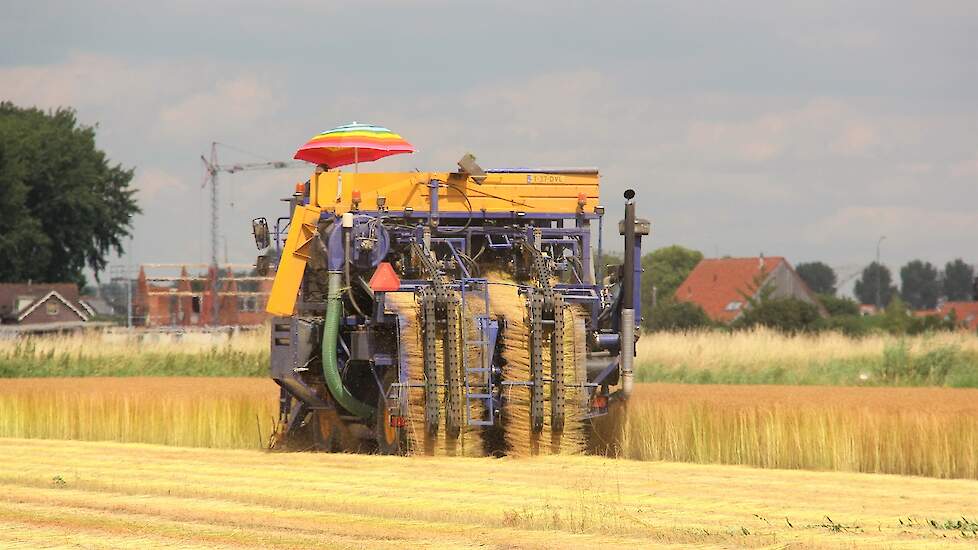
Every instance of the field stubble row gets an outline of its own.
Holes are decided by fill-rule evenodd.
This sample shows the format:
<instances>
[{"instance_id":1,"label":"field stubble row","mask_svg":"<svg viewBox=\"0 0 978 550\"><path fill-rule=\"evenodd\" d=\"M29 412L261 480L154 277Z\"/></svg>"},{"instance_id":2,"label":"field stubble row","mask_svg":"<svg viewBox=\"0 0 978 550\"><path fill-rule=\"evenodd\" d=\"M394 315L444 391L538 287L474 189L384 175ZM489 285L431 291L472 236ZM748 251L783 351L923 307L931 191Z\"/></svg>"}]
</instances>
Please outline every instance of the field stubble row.
<instances>
[{"instance_id":1,"label":"field stubble row","mask_svg":"<svg viewBox=\"0 0 978 550\"><path fill-rule=\"evenodd\" d=\"M687 547L691 546L829 548L860 546L968 547L976 542L976 481L913 478L612 460L599 457L544 457L527 460L286 454L109 443L0 439L0 491L0 546L6 547L259 548L500 548Z\"/></svg>"},{"instance_id":2,"label":"field stubble row","mask_svg":"<svg viewBox=\"0 0 978 550\"><path fill-rule=\"evenodd\" d=\"M753 465L765 467L891 473L938 477L978 479L978 390L942 388L869 388L639 384L626 416L619 410L598 422L597 439L605 453L631 459ZM220 448L258 448L264 444L272 428L277 408L277 388L270 380L251 378L61 378L0 380L0 437L102 440Z\"/></svg>"}]
</instances>

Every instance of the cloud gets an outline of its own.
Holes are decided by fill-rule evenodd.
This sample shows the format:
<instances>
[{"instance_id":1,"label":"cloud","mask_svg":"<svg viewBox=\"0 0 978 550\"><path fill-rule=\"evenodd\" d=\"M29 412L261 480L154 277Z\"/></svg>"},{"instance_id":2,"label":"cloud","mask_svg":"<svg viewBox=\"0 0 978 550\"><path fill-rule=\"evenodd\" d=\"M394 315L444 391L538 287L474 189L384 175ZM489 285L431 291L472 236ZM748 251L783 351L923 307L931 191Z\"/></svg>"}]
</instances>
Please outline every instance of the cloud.
<instances>
[{"instance_id":1,"label":"cloud","mask_svg":"<svg viewBox=\"0 0 978 550\"><path fill-rule=\"evenodd\" d=\"M215 83L210 88L198 91L161 110L158 117L157 129L164 137L172 139L183 139L253 129L256 122L272 115L278 107L272 90L253 76L242 76L229 80L222 80Z\"/></svg>"},{"instance_id":2,"label":"cloud","mask_svg":"<svg viewBox=\"0 0 978 550\"><path fill-rule=\"evenodd\" d=\"M133 77L132 71L122 61L110 57L91 54L71 54L64 63L24 66L0 67L0 85L4 98L22 105L33 105L44 108L98 104L111 100L119 91L113 84L126 81L131 85L140 79Z\"/></svg>"},{"instance_id":3,"label":"cloud","mask_svg":"<svg viewBox=\"0 0 978 550\"><path fill-rule=\"evenodd\" d=\"M954 236L969 236L978 234L978 218L973 212L936 209L924 207L908 206L872 206L865 205L844 207L830 215L806 227L804 231L806 238L815 243L829 243L839 240L843 241L870 236L886 235L889 240L919 247Z\"/></svg>"},{"instance_id":4,"label":"cloud","mask_svg":"<svg viewBox=\"0 0 978 550\"><path fill-rule=\"evenodd\" d=\"M188 93L203 80L197 80L199 74L206 72L210 64L190 61L183 62L163 61L135 62L124 57L84 52L72 52L62 61L54 63L0 67L0 88L4 97L19 104L50 108L69 106L81 109L94 108L100 111L129 114L146 109Z\"/></svg>"},{"instance_id":5,"label":"cloud","mask_svg":"<svg viewBox=\"0 0 978 550\"><path fill-rule=\"evenodd\" d=\"M876 6L837 2L801 5L770 2L757 9L717 5L634 3L624 12L596 2L559 10L548 4L514 3L444 10L445 0L408 5L387 0L333 3L299 2L284 8L248 1L229 14L225 0L201 7L186 1L167 11L138 3L101 3L70 8L34 2L0 26L0 97L25 105L78 107L80 121L99 124L98 141L114 161L137 166L140 197L153 197L140 233L148 261L184 257L193 227L182 225L163 233L155 221L186 215L188 200L170 200L189 193L201 198L199 155L213 139L272 159L288 158L296 146L320 129L356 119L387 125L412 141L420 152L384 160L368 170L445 169L470 150L487 166L559 164L600 166L609 213L626 186L638 190L640 215L656 221L655 246L678 242L708 250L748 254L763 250L829 261L862 255L852 242L883 227L894 241L902 234L933 255L961 254L970 244L942 236L946 231L973 231L960 205L978 203L978 144L973 43L978 17L969 0L889 6L883 15ZM222 214L232 255L240 232L240 251L251 253L246 224L251 215L278 215L278 199L301 174L265 172L222 178L222 210L234 196L235 211ZM220 151L221 163L258 160L229 149ZM620 246L613 223L608 223L605 242ZM418 24L445 32L418 34ZM332 21L328 37L320 32L324 21ZM206 209L198 206L200 223L206 223ZM565 32L585 25L586 34Z\"/></svg>"},{"instance_id":6,"label":"cloud","mask_svg":"<svg viewBox=\"0 0 978 550\"><path fill-rule=\"evenodd\" d=\"M829 26L821 25L811 25L804 28L792 28L790 32L784 31L778 33L783 40L808 48L818 50L829 50L846 51L871 49L880 47L883 42L881 32L877 29L852 23Z\"/></svg>"},{"instance_id":7,"label":"cloud","mask_svg":"<svg viewBox=\"0 0 978 550\"><path fill-rule=\"evenodd\" d=\"M978 178L978 153L974 157L957 162L952 165L950 169L951 175L956 178Z\"/></svg>"},{"instance_id":8,"label":"cloud","mask_svg":"<svg viewBox=\"0 0 978 550\"><path fill-rule=\"evenodd\" d=\"M830 150L847 156L852 155L860 155L868 152L881 141L880 140L878 133L871 123L863 121L846 124L841 133L830 146Z\"/></svg>"},{"instance_id":9,"label":"cloud","mask_svg":"<svg viewBox=\"0 0 978 550\"><path fill-rule=\"evenodd\" d=\"M279 105L271 87L256 75L261 68L241 70L235 67L219 67L214 62L197 59L170 59L163 61L135 61L118 56L78 52L70 54L62 63L0 67L0 90L3 98L21 105L34 105L42 108L75 107L86 120L113 122L104 131L128 134L129 141L138 133L140 141L149 138L172 143L176 140L192 140L211 141L213 135L252 130L257 122L274 113ZM240 74L232 77L223 76L236 72Z\"/></svg>"},{"instance_id":10,"label":"cloud","mask_svg":"<svg viewBox=\"0 0 978 550\"><path fill-rule=\"evenodd\" d=\"M749 164L767 163L779 159L791 159L798 160L839 156L853 156L869 154L881 143L879 125L884 122L877 117L864 112L854 104L839 98L808 99L800 104L772 108L746 118L739 117L735 111L726 113L717 119L695 119L688 123L685 142L689 152L708 160ZM757 109L757 99L733 96L727 102L733 104L738 102L752 104L747 108ZM787 98L777 98L777 102L784 103Z\"/></svg>"},{"instance_id":11,"label":"cloud","mask_svg":"<svg viewBox=\"0 0 978 550\"><path fill-rule=\"evenodd\" d=\"M152 167L138 169L132 185L137 189L140 201L145 202L151 201L156 198L160 194L167 191L172 191L185 192L188 188L186 184L178 177L173 175L162 169Z\"/></svg>"}]
</instances>

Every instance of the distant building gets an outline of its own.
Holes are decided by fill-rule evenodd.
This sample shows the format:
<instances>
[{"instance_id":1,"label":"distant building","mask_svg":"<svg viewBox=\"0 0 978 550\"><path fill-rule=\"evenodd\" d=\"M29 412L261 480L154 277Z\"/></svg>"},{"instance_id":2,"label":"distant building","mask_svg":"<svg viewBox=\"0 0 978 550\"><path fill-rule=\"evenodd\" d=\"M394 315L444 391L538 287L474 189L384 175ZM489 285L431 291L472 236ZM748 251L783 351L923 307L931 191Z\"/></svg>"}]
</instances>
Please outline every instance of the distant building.
<instances>
[{"instance_id":1,"label":"distant building","mask_svg":"<svg viewBox=\"0 0 978 550\"><path fill-rule=\"evenodd\" d=\"M906 313L911 316L917 318L921 318L925 317L936 316L940 313L938 309L923 309L919 310L911 310Z\"/></svg>"},{"instance_id":2,"label":"distant building","mask_svg":"<svg viewBox=\"0 0 978 550\"><path fill-rule=\"evenodd\" d=\"M37 328L52 327L69 328L88 322L96 313L80 299L78 287L71 283L38 284L30 283L0 283L0 323L7 325L30 326Z\"/></svg>"},{"instance_id":3,"label":"distant building","mask_svg":"<svg viewBox=\"0 0 978 550\"><path fill-rule=\"evenodd\" d=\"M245 277L249 290L239 289L239 278L229 271L218 278L212 267L204 277L191 276L186 268L182 268L179 277L148 277L145 267L141 267L133 294L133 314L134 324L146 327L185 327L218 325L223 326L240 326L261 325L271 316L264 311L272 282L270 278ZM213 305L215 298L218 302L219 319L213 323ZM217 294L213 291L217 277Z\"/></svg>"},{"instance_id":4,"label":"distant building","mask_svg":"<svg viewBox=\"0 0 978 550\"><path fill-rule=\"evenodd\" d=\"M876 315L878 312L876 306L873 304L859 304L859 316L869 316Z\"/></svg>"},{"instance_id":5,"label":"distant building","mask_svg":"<svg viewBox=\"0 0 978 550\"><path fill-rule=\"evenodd\" d=\"M945 302L939 305L936 314L943 319L947 320L953 317L961 328L973 331L978 330L978 302L974 301L964 301L960 302Z\"/></svg>"},{"instance_id":6,"label":"distant building","mask_svg":"<svg viewBox=\"0 0 978 550\"><path fill-rule=\"evenodd\" d=\"M79 301L89 309L93 311L94 315L106 317L110 317L116 313L112 306L103 298L98 296L82 296Z\"/></svg>"},{"instance_id":7,"label":"distant building","mask_svg":"<svg viewBox=\"0 0 978 550\"><path fill-rule=\"evenodd\" d=\"M700 306L711 319L718 322L729 323L740 317L748 306L748 298L755 298L762 288L771 288L770 298L796 298L816 306L824 317L827 313L811 291L789 263L782 257L737 258L703 259L674 293L677 301L694 303Z\"/></svg>"}]
</instances>

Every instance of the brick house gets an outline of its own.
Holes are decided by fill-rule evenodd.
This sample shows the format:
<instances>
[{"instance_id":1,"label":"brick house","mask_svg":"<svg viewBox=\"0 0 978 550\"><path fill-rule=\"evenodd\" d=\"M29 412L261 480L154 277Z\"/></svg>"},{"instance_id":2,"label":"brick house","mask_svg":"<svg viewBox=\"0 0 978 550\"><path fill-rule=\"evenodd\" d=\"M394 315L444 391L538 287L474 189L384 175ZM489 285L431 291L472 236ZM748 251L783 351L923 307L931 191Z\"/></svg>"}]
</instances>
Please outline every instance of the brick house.
<instances>
[{"instance_id":1,"label":"brick house","mask_svg":"<svg viewBox=\"0 0 978 550\"><path fill-rule=\"evenodd\" d=\"M936 315L943 319L950 319L953 313L956 321L961 328L973 331L978 330L978 302L974 301L959 301L957 302L944 302L937 307Z\"/></svg>"},{"instance_id":2,"label":"brick house","mask_svg":"<svg viewBox=\"0 0 978 550\"><path fill-rule=\"evenodd\" d=\"M748 304L747 297L754 298L759 294L761 288L771 288L770 298L795 298L816 306L823 317L828 313L787 260L782 257L762 257L702 259L675 292L675 300L682 302L690 302L699 305L712 320L728 324L741 316Z\"/></svg>"},{"instance_id":3,"label":"brick house","mask_svg":"<svg viewBox=\"0 0 978 550\"><path fill-rule=\"evenodd\" d=\"M70 326L88 322L96 313L80 299L78 287L71 283L36 284L32 283L2 283L0 287L0 322L7 325L29 326L42 327L46 325Z\"/></svg>"}]
</instances>

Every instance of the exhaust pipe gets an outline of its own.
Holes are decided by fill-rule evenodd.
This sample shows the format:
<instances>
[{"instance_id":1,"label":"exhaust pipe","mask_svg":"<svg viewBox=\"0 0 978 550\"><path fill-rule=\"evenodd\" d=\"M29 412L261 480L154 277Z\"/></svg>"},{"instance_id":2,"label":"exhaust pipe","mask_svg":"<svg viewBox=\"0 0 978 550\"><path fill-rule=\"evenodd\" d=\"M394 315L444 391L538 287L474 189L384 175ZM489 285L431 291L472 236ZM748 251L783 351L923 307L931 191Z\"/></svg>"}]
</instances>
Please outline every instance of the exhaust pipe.
<instances>
[{"instance_id":1,"label":"exhaust pipe","mask_svg":"<svg viewBox=\"0 0 978 550\"><path fill-rule=\"evenodd\" d=\"M634 190L628 189L623 193L626 200L625 211L625 216L622 229L624 236L624 260L622 284L623 286L621 320L621 343L620 347L621 361L622 395L623 399L628 400L632 394L634 383L635 332L636 276L637 263L635 243L636 239Z\"/></svg>"}]
</instances>

